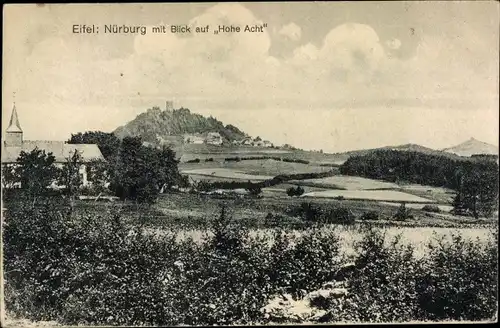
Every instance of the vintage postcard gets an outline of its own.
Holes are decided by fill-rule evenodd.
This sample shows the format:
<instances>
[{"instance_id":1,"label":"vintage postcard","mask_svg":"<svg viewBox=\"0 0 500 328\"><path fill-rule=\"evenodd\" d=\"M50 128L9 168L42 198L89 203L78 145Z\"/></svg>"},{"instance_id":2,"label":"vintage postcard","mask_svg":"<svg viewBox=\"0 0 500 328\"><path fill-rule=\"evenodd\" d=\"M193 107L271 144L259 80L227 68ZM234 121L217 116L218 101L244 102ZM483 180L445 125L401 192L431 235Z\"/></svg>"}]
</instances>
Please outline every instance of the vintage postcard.
<instances>
[{"instance_id":1,"label":"vintage postcard","mask_svg":"<svg viewBox=\"0 0 500 328\"><path fill-rule=\"evenodd\" d=\"M366 2L171 3L155 4L8 4L3 7L2 106L2 213L1 326L167 326L395 323L436 322L497 322L498 306L499 104L499 5L498 1Z\"/></svg>"}]
</instances>

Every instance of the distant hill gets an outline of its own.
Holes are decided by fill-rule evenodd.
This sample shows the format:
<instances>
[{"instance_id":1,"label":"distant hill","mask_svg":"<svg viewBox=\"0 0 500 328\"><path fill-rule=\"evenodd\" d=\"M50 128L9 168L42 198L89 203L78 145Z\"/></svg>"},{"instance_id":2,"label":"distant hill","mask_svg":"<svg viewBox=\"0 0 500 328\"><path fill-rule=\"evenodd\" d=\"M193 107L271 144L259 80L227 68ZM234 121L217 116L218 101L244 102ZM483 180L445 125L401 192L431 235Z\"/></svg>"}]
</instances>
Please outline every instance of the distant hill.
<instances>
[{"instance_id":1,"label":"distant hill","mask_svg":"<svg viewBox=\"0 0 500 328\"><path fill-rule=\"evenodd\" d=\"M478 140L473 138L472 138L458 145L449 148L443 149L443 152L469 157L473 155L485 154L490 155L498 155L499 151L498 147Z\"/></svg>"},{"instance_id":2,"label":"distant hill","mask_svg":"<svg viewBox=\"0 0 500 328\"><path fill-rule=\"evenodd\" d=\"M226 125L211 116L207 118L199 114L191 113L189 109L183 108L171 110L162 110L158 107L154 107L140 114L134 119L123 126L117 128L114 133L117 137L122 138L126 136L141 136L145 142L155 144L162 140L180 140L172 136L181 136L184 134L195 134L213 132L219 132L222 137L228 141L239 140L244 138L246 134L233 125Z\"/></svg>"},{"instance_id":3,"label":"distant hill","mask_svg":"<svg viewBox=\"0 0 500 328\"><path fill-rule=\"evenodd\" d=\"M442 151L430 148L416 144L410 144L399 145L395 146L387 146L376 148L359 150L349 151L339 154L340 155L344 155L348 157L353 156L362 156L374 151L381 150L391 150L408 151L424 153L424 154L443 155L449 157L456 157L454 154L446 153Z\"/></svg>"}]
</instances>

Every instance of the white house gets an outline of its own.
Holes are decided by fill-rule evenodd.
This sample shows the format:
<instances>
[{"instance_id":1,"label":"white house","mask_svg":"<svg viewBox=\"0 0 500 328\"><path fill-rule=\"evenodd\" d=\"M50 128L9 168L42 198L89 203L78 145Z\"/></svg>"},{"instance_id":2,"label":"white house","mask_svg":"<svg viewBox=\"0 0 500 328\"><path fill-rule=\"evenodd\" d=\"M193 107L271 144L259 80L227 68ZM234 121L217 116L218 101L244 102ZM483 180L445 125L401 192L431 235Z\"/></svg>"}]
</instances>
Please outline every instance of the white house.
<instances>
[{"instance_id":1,"label":"white house","mask_svg":"<svg viewBox=\"0 0 500 328\"><path fill-rule=\"evenodd\" d=\"M208 144L217 145L222 145L223 141L223 140L219 132L209 132L207 135L206 139L206 143Z\"/></svg>"},{"instance_id":2,"label":"white house","mask_svg":"<svg viewBox=\"0 0 500 328\"><path fill-rule=\"evenodd\" d=\"M205 138L201 137L203 136L193 135L184 135L184 143L191 144L202 144L205 142Z\"/></svg>"},{"instance_id":3,"label":"white house","mask_svg":"<svg viewBox=\"0 0 500 328\"><path fill-rule=\"evenodd\" d=\"M1 161L3 166L16 166L17 159L22 151L29 152L37 148L53 155L55 159L56 166L61 167L76 151L81 155L82 163L80 170L83 185L86 186L91 183L88 179L88 173L86 164L93 160L104 160L102 153L96 144L68 144L62 141L32 140L23 140L23 132L20 125L16 108L14 104L8 128L6 129L4 141L2 143Z\"/></svg>"},{"instance_id":4,"label":"white house","mask_svg":"<svg viewBox=\"0 0 500 328\"><path fill-rule=\"evenodd\" d=\"M252 139L250 137L246 137L248 138L243 139L241 143L243 145L252 145Z\"/></svg>"},{"instance_id":5,"label":"white house","mask_svg":"<svg viewBox=\"0 0 500 328\"><path fill-rule=\"evenodd\" d=\"M266 140L263 141L263 146L266 147L270 148L274 146L273 145L270 141Z\"/></svg>"}]
</instances>

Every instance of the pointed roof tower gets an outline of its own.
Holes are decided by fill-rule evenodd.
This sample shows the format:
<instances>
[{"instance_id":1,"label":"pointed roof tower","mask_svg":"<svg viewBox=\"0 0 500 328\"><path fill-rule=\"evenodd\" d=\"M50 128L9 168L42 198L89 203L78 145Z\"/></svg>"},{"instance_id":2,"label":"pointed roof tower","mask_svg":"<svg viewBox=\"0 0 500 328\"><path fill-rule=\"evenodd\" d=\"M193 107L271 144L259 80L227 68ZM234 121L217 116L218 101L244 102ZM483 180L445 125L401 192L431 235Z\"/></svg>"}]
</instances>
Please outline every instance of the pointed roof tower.
<instances>
[{"instance_id":1,"label":"pointed roof tower","mask_svg":"<svg viewBox=\"0 0 500 328\"><path fill-rule=\"evenodd\" d=\"M20 126L19 120L16 108L15 103L14 104L10 120L9 125L6 131L7 132L16 132L21 133L23 132Z\"/></svg>"}]
</instances>

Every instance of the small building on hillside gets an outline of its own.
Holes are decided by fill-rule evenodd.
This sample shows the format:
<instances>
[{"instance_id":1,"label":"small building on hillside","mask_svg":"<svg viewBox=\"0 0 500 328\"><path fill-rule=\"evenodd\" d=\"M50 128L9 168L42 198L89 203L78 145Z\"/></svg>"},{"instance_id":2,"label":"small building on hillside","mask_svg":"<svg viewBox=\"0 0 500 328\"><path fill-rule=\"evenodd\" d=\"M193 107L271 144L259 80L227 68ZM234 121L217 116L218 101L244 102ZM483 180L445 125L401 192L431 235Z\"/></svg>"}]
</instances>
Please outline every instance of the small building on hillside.
<instances>
[{"instance_id":1,"label":"small building on hillside","mask_svg":"<svg viewBox=\"0 0 500 328\"><path fill-rule=\"evenodd\" d=\"M30 152L36 148L51 154L55 157L56 166L60 167L76 152L80 153L82 160L82 164L80 167L80 173L82 180L83 186L87 186L92 183L88 179L88 163L94 160L104 160L102 153L96 144L69 144L63 141L33 140L23 140L23 134L15 105L14 105L8 127L5 132L5 136L2 143L1 160L3 166L9 166L14 167L22 151L26 152Z\"/></svg>"},{"instance_id":2,"label":"small building on hillside","mask_svg":"<svg viewBox=\"0 0 500 328\"><path fill-rule=\"evenodd\" d=\"M266 140L263 141L263 146L269 148L273 147L273 145L270 141Z\"/></svg>"},{"instance_id":3,"label":"small building on hillside","mask_svg":"<svg viewBox=\"0 0 500 328\"><path fill-rule=\"evenodd\" d=\"M223 141L222 137L219 132L209 132L207 135L206 140L205 140L207 144L216 145L222 145Z\"/></svg>"},{"instance_id":4,"label":"small building on hillside","mask_svg":"<svg viewBox=\"0 0 500 328\"><path fill-rule=\"evenodd\" d=\"M184 134L184 143L189 144L202 144L205 142L205 138L203 136L199 135L190 134L186 134L185 136Z\"/></svg>"},{"instance_id":5,"label":"small building on hillside","mask_svg":"<svg viewBox=\"0 0 500 328\"><path fill-rule=\"evenodd\" d=\"M252 144L253 146L258 147L264 147L264 141L260 140L256 141L253 141Z\"/></svg>"},{"instance_id":6,"label":"small building on hillside","mask_svg":"<svg viewBox=\"0 0 500 328\"><path fill-rule=\"evenodd\" d=\"M252 139L251 137L247 137L241 141L242 146L243 145L247 145L248 146L252 145Z\"/></svg>"}]
</instances>

